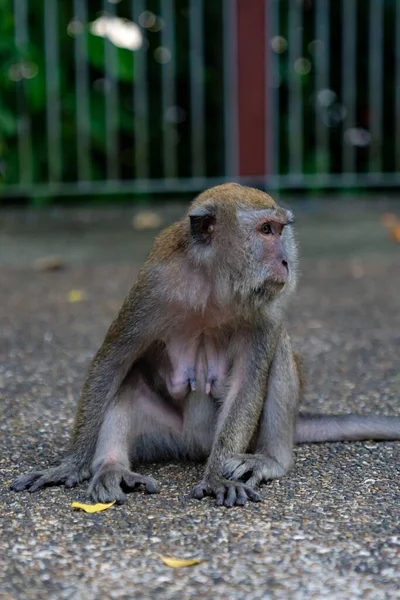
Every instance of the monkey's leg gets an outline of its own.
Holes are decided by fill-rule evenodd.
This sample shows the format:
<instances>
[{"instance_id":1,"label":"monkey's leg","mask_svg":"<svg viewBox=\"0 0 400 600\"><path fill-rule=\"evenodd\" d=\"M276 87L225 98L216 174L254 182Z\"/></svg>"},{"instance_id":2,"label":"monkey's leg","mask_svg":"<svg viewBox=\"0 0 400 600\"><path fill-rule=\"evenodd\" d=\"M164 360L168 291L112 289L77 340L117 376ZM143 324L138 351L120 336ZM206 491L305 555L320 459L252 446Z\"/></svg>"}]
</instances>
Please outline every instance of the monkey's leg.
<instances>
[{"instance_id":1,"label":"monkey's leg","mask_svg":"<svg viewBox=\"0 0 400 600\"><path fill-rule=\"evenodd\" d=\"M241 454L233 456L226 460L224 468L224 476L234 480L245 479L247 485L253 487L264 481L280 477L286 474L293 465L293 453L295 422L296 418L299 393L299 377L288 334L283 333L276 351L271 368L268 381L267 395L262 412L258 437L255 454Z\"/></svg>"},{"instance_id":2,"label":"monkey's leg","mask_svg":"<svg viewBox=\"0 0 400 600\"><path fill-rule=\"evenodd\" d=\"M181 431L182 421L179 415L140 379L132 372L126 380L106 413L99 435L92 467L93 476L89 488L89 494L94 501L109 502L115 500L120 503L126 500L125 492L143 486L147 493L155 493L159 490L154 479L131 471L131 459L141 455L144 460L152 454L154 459L162 457L160 449L165 438L174 439L174 432Z\"/></svg>"}]
</instances>

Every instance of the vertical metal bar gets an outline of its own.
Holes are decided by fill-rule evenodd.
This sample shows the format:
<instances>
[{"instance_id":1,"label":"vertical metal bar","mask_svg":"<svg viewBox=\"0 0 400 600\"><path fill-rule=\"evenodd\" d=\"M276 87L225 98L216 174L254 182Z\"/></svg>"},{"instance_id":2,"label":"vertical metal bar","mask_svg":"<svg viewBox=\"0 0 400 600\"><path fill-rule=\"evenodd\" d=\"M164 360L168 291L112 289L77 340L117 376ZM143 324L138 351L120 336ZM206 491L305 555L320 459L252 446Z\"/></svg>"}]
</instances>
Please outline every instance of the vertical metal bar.
<instances>
[{"instance_id":1,"label":"vertical metal bar","mask_svg":"<svg viewBox=\"0 0 400 600\"><path fill-rule=\"evenodd\" d=\"M147 40L145 30L141 29L144 40L143 46L134 53L134 88L133 92L134 114L135 163L135 173L137 178L145 179L149 177L149 144L148 121L148 94L147 71L147 49L145 45ZM144 0L133 0L132 5L132 18L135 23L139 23L139 17L145 9Z\"/></svg>"},{"instance_id":2,"label":"vertical metal bar","mask_svg":"<svg viewBox=\"0 0 400 600\"><path fill-rule=\"evenodd\" d=\"M329 148L329 132L328 125L321 117L321 112L325 110L325 107L319 107L318 102L318 93L323 90L329 89L330 73L330 45L329 14L329 0L318 0L315 5L315 31L316 39L322 41L321 49L315 54L315 85L316 107L316 120L315 124L316 132L316 169L317 173L328 173L330 169Z\"/></svg>"},{"instance_id":3,"label":"vertical metal bar","mask_svg":"<svg viewBox=\"0 0 400 600\"><path fill-rule=\"evenodd\" d=\"M382 137L383 133L382 120L382 94L383 80L382 76L383 32L383 0L370 0L369 23L369 125L371 137L371 141L369 161L369 172L377 172L381 171L382 165Z\"/></svg>"},{"instance_id":4,"label":"vertical metal bar","mask_svg":"<svg viewBox=\"0 0 400 600\"><path fill-rule=\"evenodd\" d=\"M161 64L162 104L163 132L163 154L164 176L168 178L173 178L177 177L177 160L176 137L176 125L168 119L168 109L176 105L175 82L175 37L174 0L163 0L160 2L161 10L161 16L165 24L161 31L161 41L162 47L168 50L170 54L170 59L166 62Z\"/></svg>"},{"instance_id":5,"label":"vertical metal bar","mask_svg":"<svg viewBox=\"0 0 400 600\"><path fill-rule=\"evenodd\" d=\"M58 14L57 1L51 0L45 4L46 6L44 21L45 35L46 88L46 105L47 127L48 155L48 179L50 183L56 183L60 181L61 177L61 137L60 114L59 63L58 30Z\"/></svg>"},{"instance_id":6,"label":"vertical metal bar","mask_svg":"<svg viewBox=\"0 0 400 600\"><path fill-rule=\"evenodd\" d=\"M75 75L76 97L76 125L77 147L77 163L78 181L89 181L91 177L90 150L90 118L89 95L89 78L87 56L87 0L74 0L74 17L82 26L82 30L77 32L75 36Z\"/></svg>"},{"instance_id":7,"label":"vertical metal bar","mask_svg":"<svg viewBox=\"0 0 400 600\"><path fill-rule=\"evenodd\" d=\"M106 139L107 163L107 180L117 180L119 175L118 160L118 97L117 74L118 63L117 58L116 48L106 36L104 39L105 63L105 109ZM115 16L116 8L115 4L104 0L104 13L107 18L111 18Z\"/></svg>"},{"instance_id":8,"label":"vertical metal bar","mask_svg":"<svg viewBox=\"0 0 400 600\"><path fill-rule=\"evenodd\" d=\"M356 127L356 96L357 92L356 77L356 47L357 31L356 8L356 0L342 0L343 22L342 55L342 97L344 106L346 113L344 124L345 128L352 128ZM343 172L355 173L355 157L354 146L346 141L343 135L342 166Z\"/></svg>"},{"instance_id":9,"label":"vertical metal bar","mask_svg":"<svg viewBox=\"0 0 400 600\"><path fill-rule=\"evenodd\" d=\"M190 0L190 15L189 19L190 37L190 85L191 107L191 139L192 161L192 176L205 176L205 142L204 135L205 131L204 108L204 54L203 39L204 35L203 22L203 4L202 0Z\"/></svg>"},{"instance_id":10,"label":"vertical metal bar","mask_svg":"<svg viewBox=\"0 0 400 600\"><path fill-rule=\"evenodd\" d=\"M395 170L400 172L400 2L396 2L395 36L395 116Z\"/></svg>"},{"instance_id":11,"label":"vertical metal bar","mask_svg":"<svg viewBox=\"0 0 400 600\"><path fill-rule=\"evenodd\" d=\"M302 55L302 21L301 14L302 6L295 0L289 0L288 27L288 44L289 48L288 57L288 63L289 111L288 120L289 154L289 173L298 175L302 174L303 156L303 111L302 94L300 76L295 69L295 63Z\"/></svg>"},{"instance_id":12,"label":"vertical metal bar","mask_svg":"<svg viewBox=\"0 0 400 600\"><path fill-rule=\"evenodd\" d=\"M23 184L29 184L32 180L32 153L31 120L26 106L25 87L25 81L22 79L16 83L18 130L18 146L19 168L19 181ZM21 63L25 57L28 41L28 17L27 0L14 0L15 45L18 53L18 60Z\"/></svg>"},{"instance_id":13,"label":"vertical metal bar","mask_svg":"<svg viewBox=\"0 0 400 600\"><path fill-rule=\"evenodd\" d=\"M280 62L279 55L272 50L271 42L274 36L279 36L279 0L265 0L266 36L266 42L265 49L266 55L265 62L267 71L266 82L266 92L265 96L266 100L266 133L265 137L267 146L266 151L266 161L265 172L267 177L266 182L268 186L268 175L278 176L280 171L279 151L280 153L279 142L280 116L279 97L279 89L278 84L280 75L279 70Z\"/></svg>"},{"instance_id":14,"label":"vertical metal bar","mask_svg":"<svg viewBox=\"0 0 400 600\"><path fill-rule=\"evenodd\" d=\"M236 0L223 0L223 70L224 102L223 106L224 114L225 161L225 175L229 177L234 177L238 175L238 157L239 153L238 142L238 103L237 80L237 45Z\"/></svg>"}]
</instances>

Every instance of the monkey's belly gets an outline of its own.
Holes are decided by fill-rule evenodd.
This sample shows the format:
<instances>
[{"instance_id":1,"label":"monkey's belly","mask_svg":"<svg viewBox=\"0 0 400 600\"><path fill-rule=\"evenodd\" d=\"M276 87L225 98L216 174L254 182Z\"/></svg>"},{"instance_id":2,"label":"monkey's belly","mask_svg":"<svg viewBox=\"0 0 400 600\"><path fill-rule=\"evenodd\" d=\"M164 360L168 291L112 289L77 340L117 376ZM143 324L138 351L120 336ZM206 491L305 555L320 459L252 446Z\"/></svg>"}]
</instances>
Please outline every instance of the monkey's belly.
<instances>
[{"instance_id":1,"label":"monkey's belly","mask_svg":"<svg viewBox=\"0 0 400 600\"><path fill-rule=\"evenodd\" d=\"M209 335L202 334L199 338L185 338L173 338L166 343L166 350L168 358L162 372L167 389L172 398L179 400L185 398L189 391L196 391L218 397L224 385L228 372L228 364L226 347L215 338Z\"/></svg>"}]
</instances>

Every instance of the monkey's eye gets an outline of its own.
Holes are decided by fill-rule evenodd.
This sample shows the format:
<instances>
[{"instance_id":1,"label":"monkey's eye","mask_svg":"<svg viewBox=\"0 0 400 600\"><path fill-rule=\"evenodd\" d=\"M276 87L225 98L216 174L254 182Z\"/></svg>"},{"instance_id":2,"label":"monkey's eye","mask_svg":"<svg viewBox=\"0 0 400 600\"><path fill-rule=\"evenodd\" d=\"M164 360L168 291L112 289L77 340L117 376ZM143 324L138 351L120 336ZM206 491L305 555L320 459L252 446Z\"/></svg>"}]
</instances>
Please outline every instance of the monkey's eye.
<instances>
[{"instance_id":1,"label":"monkey's eye","mask_svg":"<svg viewBox=\"0 0 400 600\"><path fill-rule=\"evenodd\" d=\"M212 218L204 218L201 224L201 229L202 233L212 233L214 230L214 219Z\"/></svg>"},{"instance_id":2,"label":"monkey's eye","mask_svg":"<svg viewBox=\"0 0 400 600\"><path fill-rule=\"evenodd\" d=\"M261 227L261 232L265 235L273 234L272 233L272 229L270 223L266 222Z\"/></svg>"}]
</instances>

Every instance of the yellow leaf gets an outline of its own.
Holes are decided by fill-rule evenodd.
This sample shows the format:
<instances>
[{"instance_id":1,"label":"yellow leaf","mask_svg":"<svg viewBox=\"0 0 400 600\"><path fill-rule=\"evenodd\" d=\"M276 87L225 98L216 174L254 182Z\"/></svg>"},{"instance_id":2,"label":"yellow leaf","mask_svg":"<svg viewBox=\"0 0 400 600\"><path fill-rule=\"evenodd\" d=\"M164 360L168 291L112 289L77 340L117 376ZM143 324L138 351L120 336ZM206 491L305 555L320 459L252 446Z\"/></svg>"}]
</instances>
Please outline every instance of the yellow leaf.
<instances>
[{"instance_id":1,"label":"yellow leaf","mask_svg":"<svg viewBox=\"0 0 400 600\"><path fill-rule=\"evenodd\" d=\"M105 510L109 508L116 503L115 502L114 500L113 502L104 504L103 503L99 503L91 505L78 502L74 502L70 505L76 509L80 509L88 513L94 513L99 512Z\"/></svg>"},{"instance_id":2,"label":"yellow leaf","mask_svg":"<svg viewBox=\"0 0 400 600\"><path fill-rule=\"evenodd\" d=\"M68 302L73 303L78 302L84 299L84 294L81 290L73 289L68 293Z\"/></svg>"},{"instance_id":3,"label":"yellow leaf","mask_svg":"<svg viewBox=\"0 0 400 600\"><path fill-rule=\"evenodd\" d=\"M159 555L163 563L170 567L175 568L187 567L196 565L204 562L203 559L196 558L186 559L181 559L175 558Z\"/></svg>"}]
</instances>

